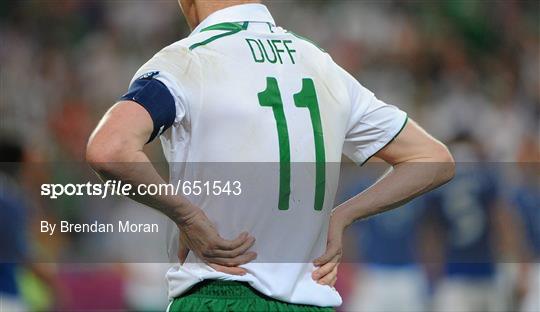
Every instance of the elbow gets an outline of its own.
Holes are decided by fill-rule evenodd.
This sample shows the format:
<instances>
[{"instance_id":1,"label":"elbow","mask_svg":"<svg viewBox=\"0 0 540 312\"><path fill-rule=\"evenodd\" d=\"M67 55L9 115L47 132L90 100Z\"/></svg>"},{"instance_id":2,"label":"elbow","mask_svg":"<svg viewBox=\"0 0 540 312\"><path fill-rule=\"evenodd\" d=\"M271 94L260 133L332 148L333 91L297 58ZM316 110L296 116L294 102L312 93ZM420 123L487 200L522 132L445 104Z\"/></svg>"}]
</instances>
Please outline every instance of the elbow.
<instances>
[{"instance_id":1,"label":"elbow","mask_svg":"<svg viewBox=\"0 0 540 312\"><path fill-rule=\"evenodd\" d=\"M438 147L434 151L433 158L432 156L433 161L437 163L437 175L436 182L437 186L444 184L450 181L454 177L455 173L455 162L453 157L447 147L443 143L438 143Z\"/></svg>"},{"instance_id":2,"label":"elbow","mask_svg":"<svg viewBox=\"0 0 540 312\"><path fill-rule=\"evenodd\" d=\"M101 140L91 137L87 145L85 156L85 159L89 166L101 176L109 176L113 174L114 168L114 163L119 161L118 157L121 153L116 147L115 149L115 144L111 144L111 142L104 142Z\"/></svg>"},{"instance_id":3,"label":"elbow","mask_svg":"<svg viewBox=\"0 0 540 312\"><path fill-rule=\"evenodd\" d=\"M85 159L88 164L92 169L98 173L104 173L108 169L107 163L109 163L110 158L110 154L99 144L90 139L86 149Z\"/></svg>"}]
</instances>

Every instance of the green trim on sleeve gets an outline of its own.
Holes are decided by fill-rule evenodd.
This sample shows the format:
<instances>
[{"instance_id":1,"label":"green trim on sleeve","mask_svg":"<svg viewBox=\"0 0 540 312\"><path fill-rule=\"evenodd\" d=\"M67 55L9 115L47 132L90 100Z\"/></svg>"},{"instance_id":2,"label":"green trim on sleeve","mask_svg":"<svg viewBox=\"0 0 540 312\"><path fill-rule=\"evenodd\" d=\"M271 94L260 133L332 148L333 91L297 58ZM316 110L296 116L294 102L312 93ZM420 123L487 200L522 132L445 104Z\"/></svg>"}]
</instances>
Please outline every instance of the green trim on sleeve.
<instances>
[{"instance_id":1,"label":"green trim on sleeve","mask_svg":"<svg viewBox=\"0 0 540 312\"><path fill-rule=\"evenodd\" d=\"M409 118L408 115L407 115L403 124L399 131L395 134L393 138L389 141L382 147L366 159L366 160L359 165L362 166L370 160L373 156L386 147L397 138L397 137L402 131L405 127L408 122Z\"/></svg>"},{"instance_id":2,"label":"green trim on sleeve","mask_svg":"<svg viewBox=\"0 0 540 312\"><path fill-rule=\"evenodd\" d=\"M222 31L226 31L225 33L219 34L211 37L201 42L196 43L190 46L189 49L192 50L196 48L210 43L214 41L223 37L232 35L244 30L248 29L249 22L244 22L242 23L222 23L210 26L205 28L200 31L202 32L216 30Z\"/></svg>"}]
</instances>

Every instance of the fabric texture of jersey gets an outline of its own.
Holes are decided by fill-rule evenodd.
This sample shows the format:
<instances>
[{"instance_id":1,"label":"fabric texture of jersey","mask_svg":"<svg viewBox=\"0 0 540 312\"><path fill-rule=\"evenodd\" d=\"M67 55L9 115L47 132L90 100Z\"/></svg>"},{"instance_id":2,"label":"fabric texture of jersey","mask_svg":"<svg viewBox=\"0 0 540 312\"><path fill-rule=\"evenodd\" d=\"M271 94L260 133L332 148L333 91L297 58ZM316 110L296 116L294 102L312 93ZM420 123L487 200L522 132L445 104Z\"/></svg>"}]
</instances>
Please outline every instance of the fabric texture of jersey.
<instances>
[{"instance_id":1,"label":"fabric texture of jersey","mask_svg":"<svg viewBox=\"0 0 540 312\"><path fill-rule=\"evenodd\" d=\"M166 85L175 100L175 113L173 126L161 135L163 149L170 166L171 183L181 180L203 180L215 174L207 163L243 163L254 170L243 170L256 182L245 186L251 189L233 202L229 197L188 196L191 201L203 209L224 238L232 239L245 229L258 240L252 249L259 254L257 261L242 266L249 272L241 277L218 272L199 262L191 252L185 264L173 266L167 274L170 298L176 298L202 280L211 279L233 280L246 282L265 295L285 302L321 306L339 306L342 300L334 288L317 284L310 276L314 268L312 261L323 253L326 245L327 226L335 195L339 176L329 169L330 164L340 164L342 153L361 164L391 141L405 125L407 115L397 108L383 103L334 62L329 55L307 40L277 26L265 6L258 4L246 4L231 7L215 12L202 22L188 37L161 50L139 69L135 77L158 71L153 77ZM171 260L177 262L178 232L176 226L171 224L169 245ZM274 175L257 175L257 168L252 164L260 164L261 168L277 163L280 171ZM318 186L304 189L300 179L310 179L307 184ZM304 172L298 174L296 164L307 164ZM289 250L301 258L286 257ZM263 261L282 254L281 260ZM280 174L288 169L289 175ZM259 193L267 197L255 196ZM307 172L312 169L318 173Z\"/></svg>"}]
</instances>

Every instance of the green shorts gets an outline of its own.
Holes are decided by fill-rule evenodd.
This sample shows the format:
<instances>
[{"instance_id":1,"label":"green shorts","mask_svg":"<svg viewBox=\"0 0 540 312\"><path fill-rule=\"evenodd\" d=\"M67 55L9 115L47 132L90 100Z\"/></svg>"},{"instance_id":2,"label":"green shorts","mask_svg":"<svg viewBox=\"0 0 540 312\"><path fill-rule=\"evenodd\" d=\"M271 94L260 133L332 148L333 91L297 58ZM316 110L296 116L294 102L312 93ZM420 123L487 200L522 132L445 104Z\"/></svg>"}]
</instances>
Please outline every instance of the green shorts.
<instances>
[{"instance_id":1,"label":"green shorts","mask_svg":"<svg viewBox=\"0 0 540 312\"><path fill-rule=\"evenodd\" d=\"M335 311L334 308L305 305L292 304L276 300L260 293L251 287L246 283L230 281L208 280L196 285L180 297L174 299L169 308L169 312L188 311L254 311L282 311L303 312L307 311L320 312L326 312Z\"/></svg>"}]
</instances>

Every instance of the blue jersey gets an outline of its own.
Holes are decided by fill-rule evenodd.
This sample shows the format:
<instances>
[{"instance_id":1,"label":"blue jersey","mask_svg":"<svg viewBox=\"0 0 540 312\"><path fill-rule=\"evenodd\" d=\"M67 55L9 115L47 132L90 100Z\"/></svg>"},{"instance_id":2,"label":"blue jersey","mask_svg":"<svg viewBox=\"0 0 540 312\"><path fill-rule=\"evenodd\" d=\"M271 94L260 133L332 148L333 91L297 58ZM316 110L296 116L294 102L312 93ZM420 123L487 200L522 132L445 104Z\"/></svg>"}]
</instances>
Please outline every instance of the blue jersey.
<instances>
[{"instance_id":1,"label":"blue jersey","mask_svg":"<svg viewBox=\"0 0 540 312\"><path fill-rule=\"evenodd\" d=\"M350 232L358 243L357 249L359 254L355 257L365 263L372 265L399 266L412 265L417 263L417 229L420 222L422 208L421 199L416 199L401 207L355 223L351 227ZM364 173L364 179L356 182L355 186L350 189L345 195L345 197L350 197L359 193L376 181L376 177L369 177L369 171L368 174Z\"/></svg>"},{"instance_id":2,"label":"blue jersey","mask_svg":"<svg viewBox=\"0 0 540 312\"><path fill-rule=\"evenodd\" d=\"M537 259L540 259L540 193L536 187L532 185L523 185L513 191L511 200L518 209L519 212L522 217L525 228L526 235L532 249Z\"/></svg>"},{"instance_id":3,"label":"blue jersey","mask_svg":"<svg viewBox=\"0 0 540 312\"><path fill-rule=\"evenodd\" d=\"M422 199L417 199L400 208L380 214L364 221L357 222L354 226L355 235L358 239L359 244L358 249L363 262L376 265L395 266L403 266L417 264L418 236L417 231L421 214L421 210L422 206L418 204Z\"/></svg>"},{"instance_id":4,"label":"blue jersey","mask_svg":"<svg viewBox=\"0 0 540 312\"><path fill-rule=\"evenodd\" d=\"M0 294L17 295L18 292L16 282L16 270L19 263L25 260L27 251L26 246L27 242L26 235L26 211L23 197L18 194L18 189L11 187L0 175Z\"/></svg>"},{"instance_id":5,"label":"blue jersey","mask_svg":"<svg viewBox=\"0 0 540 312\"><path fill-rule=\"evenodd\" d=\"M430 209L434 208L443 226L445 241L446 266L445 270L446 274L474 277L488 277L494 274L495 269L492 246L490 241L491 233L491 216L494 203L497 197L497 187L494 178L488 173L487 169L464 165L464 167L458 168L456 175L451 182L430 194L427 201Z\"/></svg>"}]
</instances>

